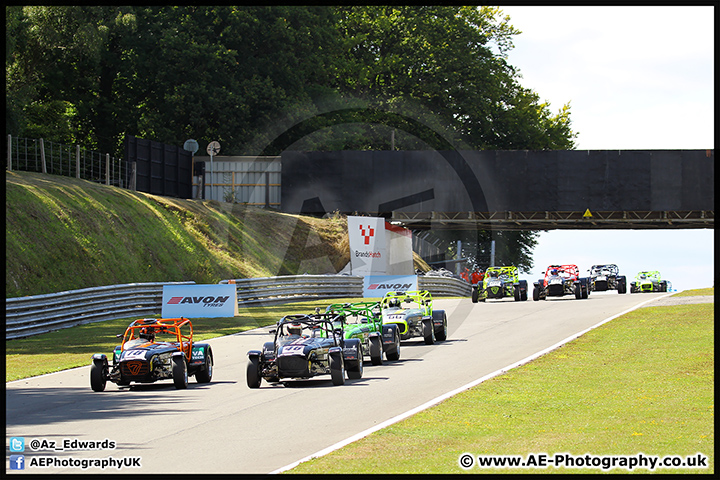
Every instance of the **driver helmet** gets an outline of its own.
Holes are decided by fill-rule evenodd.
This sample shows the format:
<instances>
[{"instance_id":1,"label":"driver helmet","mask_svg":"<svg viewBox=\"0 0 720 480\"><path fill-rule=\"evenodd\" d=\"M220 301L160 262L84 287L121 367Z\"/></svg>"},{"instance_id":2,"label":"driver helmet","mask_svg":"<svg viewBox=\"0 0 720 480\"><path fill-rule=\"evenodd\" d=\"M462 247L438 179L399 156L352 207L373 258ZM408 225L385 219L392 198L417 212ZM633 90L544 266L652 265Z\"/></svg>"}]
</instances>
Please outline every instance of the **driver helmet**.
<instances>
[{"instance_id":1,"label":"driver helmet","mask_svg":"<svg viewBox=\"0 0 720 480\"><path fill-rule=\"evenodd\" d=\"M493 277L497 277L498 276L498 272L496 271L491 271L489 275L489 276Z\"/></svg>"},{"instance_id":2,"label":"driver helmet","mask_svg":"<svg viewBox=\"0 0 720 480\"><path fill-rule=\"evenodd\" d=\"M388 305L390 307L398 307L400 306L400 302L399 299L395 298L393 298L389 300Z\"/></svg>"},{"instance_id":3,"label":"driver helmet","mask_svg":"<svg viewBox=\"0 0 720 480\"><path fill-rule=\"evenodd\" d=\"M139 337L143 339L149 340L150 342L154 342L155 336L153 327L144 327L140 329Z\"/></svg>"},{"instance_id":4,"label":"driver helmet","mask_svg":"<svg viewBox=\"0 0 720 480\"><path fill-rule=\"evenodd\" d=\"M297 324L292 324L287 327L288 334L290 335L294 335L301 336L302 330L302 329L301 325Z\"/></svg>"},{"instance_id":5,"label":"driver helmet","mask_svg":"<svg viewBox=\"0 0 720 480\"><path fill-rule=\"evenodd\" d=\"M550 275L558 275L558 270L556 269L552 269L550 273L552 274Z\"/></svg>"}]
</instances>

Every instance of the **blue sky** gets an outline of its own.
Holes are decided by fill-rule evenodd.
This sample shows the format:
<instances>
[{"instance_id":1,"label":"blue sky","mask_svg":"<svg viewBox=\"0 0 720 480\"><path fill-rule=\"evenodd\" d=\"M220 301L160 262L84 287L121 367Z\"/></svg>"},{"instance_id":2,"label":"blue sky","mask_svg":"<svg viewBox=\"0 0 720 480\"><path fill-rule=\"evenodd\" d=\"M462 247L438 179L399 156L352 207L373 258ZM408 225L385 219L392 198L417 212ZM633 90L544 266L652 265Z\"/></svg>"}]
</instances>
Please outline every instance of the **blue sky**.
<instances>
[{"instance_id":1,"label":"blue sky","mask_svg":"<svg viewBox=\"0 0 720 480\"><path fill-rule=\"evenodd\" d=\"M677 149L714 149L714 7L630 7L626 6L570 7L501 6L513 26L523 32L513 38L514 48L508 53L508 62L520 70L522 86L534 90L556 113L566 102L571 104L572 129L579 133L575 147L582 150ZM640 270L657 270L679 290L714 286L714 229L685 229L681 230L558 230L541 233L534 254L534 270L523 277L533 281L551 263L575 263L584 273L592 264L616 263L622 274L633 278Z\"/></svg>"}]
</instances>

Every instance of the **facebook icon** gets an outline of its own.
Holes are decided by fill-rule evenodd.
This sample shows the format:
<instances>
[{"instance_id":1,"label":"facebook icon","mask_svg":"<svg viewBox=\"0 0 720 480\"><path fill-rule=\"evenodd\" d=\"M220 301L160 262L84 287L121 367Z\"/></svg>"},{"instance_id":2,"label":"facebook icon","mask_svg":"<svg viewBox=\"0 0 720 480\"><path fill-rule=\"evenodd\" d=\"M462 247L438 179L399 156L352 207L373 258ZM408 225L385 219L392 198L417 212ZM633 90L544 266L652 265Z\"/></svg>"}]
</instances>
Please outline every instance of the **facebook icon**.
<instances>
[{"instance_id":1,"label":"facebook icon","mask_svg":"<svg viewBox=\"0 0 720 480\"><path fill-rule=\"evenodd\" d=\"M24 455L11 455L10 458L10 469L13 470L24 470Z\"/></svg>"}]
</instances>

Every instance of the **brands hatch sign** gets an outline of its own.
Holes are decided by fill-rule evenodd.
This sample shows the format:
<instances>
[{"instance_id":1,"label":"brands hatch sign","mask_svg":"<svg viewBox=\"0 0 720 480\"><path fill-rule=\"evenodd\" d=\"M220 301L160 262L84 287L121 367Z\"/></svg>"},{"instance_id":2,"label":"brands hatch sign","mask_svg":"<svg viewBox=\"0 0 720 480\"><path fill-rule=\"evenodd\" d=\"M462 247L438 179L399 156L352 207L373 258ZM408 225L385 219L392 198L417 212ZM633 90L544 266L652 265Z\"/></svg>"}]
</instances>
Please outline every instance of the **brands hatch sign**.
<instances>
[{"instance_id":1,"label":"brands hatch sign","mask_svg":"<svg viewBox=\"0 0 720 480\"><path fill-rule=\"evenodd\" d=\"M162 316L166 318L174 318L178 317L193 318L231 317L239 314L237 300L236 284L213 284L211 285L163 285Z\"/></svg>"}]
</instances>

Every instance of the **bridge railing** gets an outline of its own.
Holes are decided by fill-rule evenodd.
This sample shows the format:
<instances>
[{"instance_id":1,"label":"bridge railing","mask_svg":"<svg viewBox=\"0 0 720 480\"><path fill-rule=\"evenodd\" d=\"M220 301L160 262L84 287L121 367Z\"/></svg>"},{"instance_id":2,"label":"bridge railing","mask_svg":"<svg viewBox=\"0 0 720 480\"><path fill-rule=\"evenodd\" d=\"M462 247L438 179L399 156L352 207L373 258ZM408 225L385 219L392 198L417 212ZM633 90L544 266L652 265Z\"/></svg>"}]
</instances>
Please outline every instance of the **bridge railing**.
<instances>
[{"instance_id":1,"label":"bridge railing","mask_svg":"<svg viewBox=\"0 0 720 480\"><path fill-rule=\"evenodd\" d=\"M137 283L89 288L48 294L6 299L6 339L21 338L79 325L109 320L161 314L163 286L190 284L195 282L161 282L157 283ZM363 277L336 275L300 275L247 279L224 280L219 283L236 283L238 306L267 305L306 300L343 297L354 298L363 296ZM470 296L471 288L466 282L454 278L421 276L418 280L419 288L430 291L434 297L447 296Z\"/></svg>"}]
</instances>

